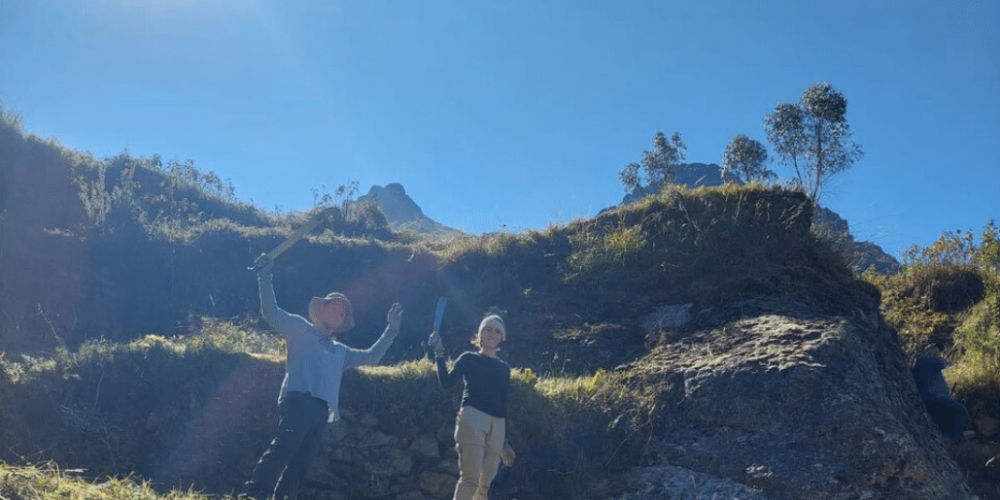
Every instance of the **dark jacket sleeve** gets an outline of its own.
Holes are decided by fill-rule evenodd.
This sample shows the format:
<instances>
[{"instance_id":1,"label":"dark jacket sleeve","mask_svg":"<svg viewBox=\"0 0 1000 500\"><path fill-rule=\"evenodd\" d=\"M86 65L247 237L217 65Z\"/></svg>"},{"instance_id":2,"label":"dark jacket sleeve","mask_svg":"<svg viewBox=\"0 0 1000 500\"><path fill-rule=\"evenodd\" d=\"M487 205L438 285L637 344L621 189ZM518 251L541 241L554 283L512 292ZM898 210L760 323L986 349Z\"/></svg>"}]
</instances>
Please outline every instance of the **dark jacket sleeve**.
<instances>
[{"instance_id":1,"label":"dark jacket sleeve","mask_svg":"<svg viewBox=\"0 0 1000 500\"><path fill-rule=\"evenodd\" d=\"M443 389L447 389L455 385L458 381L462 379L462 375L464 354L459 357L451 371L448 370L445 358L446 357L442 356L436 358L437 370L439 383Z\"/></svg>"}]
</instances>

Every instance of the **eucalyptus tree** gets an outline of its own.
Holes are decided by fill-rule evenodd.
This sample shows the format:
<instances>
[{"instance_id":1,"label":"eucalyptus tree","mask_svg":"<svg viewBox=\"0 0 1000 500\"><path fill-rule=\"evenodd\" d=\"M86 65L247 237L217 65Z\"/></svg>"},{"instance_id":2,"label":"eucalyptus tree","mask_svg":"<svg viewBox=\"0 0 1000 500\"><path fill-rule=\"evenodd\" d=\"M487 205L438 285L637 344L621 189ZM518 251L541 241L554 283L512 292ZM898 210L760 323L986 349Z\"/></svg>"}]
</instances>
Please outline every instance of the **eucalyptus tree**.
<instances>
[{"instance_id":1,"label":"eucalyptus tree","mask_svg":"<svg viewBox=\"0 0 1000 500\"><path fill-rule=\"evenodd\" d=\"M768 156L765 146L758 141L750 138L742 133L732 138L723 155L723 162L722 177L725 182L751 182L755 181L766 182L777 179L777 175L766 167Z\"/></svg>"},{"instance_id":2,"label":"eucalyptus tree","mask_svg":"<svg viewBox=\"0 0 1000 500\"><path fill-rule=\"evenodd\" d=\"M675 181L676 170L686 155L686 146L681 139L680 134L675 132L669 140L662 132L658 131L654 137L652 150L644 151L641 163L631 162L620 172L619 177L626 190L630 192L642 187L644 179L648 186L662 187Z\"/></svg>"},{"instance_id":3,"label":"eucalyptus tree","mask_svg":"<svg viewBox=\"0 0 1000 500\"><path fill-rule=\"evenodd\" d=\"M772 113L763 119L769 141L780 160L794 168L797 182L805 188L814 202L818 202L823 187L830 177L852 167L864 154L859 145L854 142L846 119L847 101L843 94L832 87L829 83L824 82L812 85L803 92L799 104L780 103Z\"/></svg>"}]
</instances>

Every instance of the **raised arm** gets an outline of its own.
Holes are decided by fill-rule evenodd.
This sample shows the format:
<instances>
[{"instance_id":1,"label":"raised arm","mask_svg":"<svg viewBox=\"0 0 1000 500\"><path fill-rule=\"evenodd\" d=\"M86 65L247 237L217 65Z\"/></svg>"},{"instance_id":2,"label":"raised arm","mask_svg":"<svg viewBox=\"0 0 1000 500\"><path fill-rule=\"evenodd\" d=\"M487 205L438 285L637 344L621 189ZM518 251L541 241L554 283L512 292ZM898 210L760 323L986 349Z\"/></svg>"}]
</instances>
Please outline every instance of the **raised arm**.
<instances>
[{"instance_id":1,"label":"raised arm","mask_svg":"<svg viewBox=\"0 0 1000 500\"><path fill-rule=\"evenodd\" d=\"M385 330L378 340L369 349L360 349L348 348L345 363L345 368L353 368L364 365L370 365L377 364L384 356L400 330L401 322L403 311L399 303L394 303L387 314L387 326Z\"/></svg>"},{"instance_id":2,"label":"raised arm","mask_svg":"<svg viewBox=\"0 0 1000 500\"><path fill-rule=\"evenodd\" d=\"M433 331L429 338L428 343L434 351L439 383L442 387L446 389L452 386L463 377L460 373L456 373L455 371L449 372L446 363L446 355L442 340L437 331Z\"/></svg>"},{"instance_id":3,"label":"raised arm","mask_svg":"<svg viewBox=\"0 0 1000 500\"><path fill-rule=\"evenodd\" d=\"M306 325L306 320L300 316L293 315L281 309L277 304L272 282L272 272L273 262L263 253L254 264L257 272L261 311L263 318L276 330L283 335L300 330Z\"/></svg>"}]
</instances>

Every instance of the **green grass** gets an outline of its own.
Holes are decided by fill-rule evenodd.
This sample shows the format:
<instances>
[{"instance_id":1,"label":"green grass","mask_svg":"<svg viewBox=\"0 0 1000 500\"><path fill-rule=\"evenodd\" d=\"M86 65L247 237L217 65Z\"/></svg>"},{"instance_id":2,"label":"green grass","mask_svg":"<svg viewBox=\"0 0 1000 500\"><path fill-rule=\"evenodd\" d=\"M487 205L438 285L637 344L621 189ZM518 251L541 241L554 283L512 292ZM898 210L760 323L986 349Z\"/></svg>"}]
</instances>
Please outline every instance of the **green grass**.
<instances>
[{"instance_id":1,"label":"green grass","mask_svg":"<svg viewBox=\"0 0 1000 500\"><path fill-rule=\"evenodd\" d=\"M997 313L1000 308L1000 279L993 278L988 285L985 299L971 308L964 316L964 320L956 329L954 335L955 344L963 354L960 361L951 371L951 378L956 385L959 397L975 397L994 401L993 411L1000 410L996 395L1000 393L1000 317Z\"/></svg>"},{"instance_id":2,"label":"green grass","mask_svg":"<svg viewBox=\"0 0 1000 500\"><path fill-rule=\"evenodd\" d=\"M127 476L119 478L109 477L97 480L92 480L81 477L79 470L62 470L52 462L44 464L27 466L14 466L0 462L0 498L7 500L157 500L201 500L234 498L227 495L222 496L206 495L193 491L173 490L164 494L158 493L149 482L132 476Z\"/></svg>"},{"instance_id":3,"label":"green grass","mask_svg":"<svg viewBox=\"0 0 1000 500\"><path fill-rule=\"evenodd\" d=\"M946 355L953 365L944 374L954 388L954 396L967 402L996 400L1000 391L1000 276L997 271L1000 252L997 227L991 220L984 228L978 243L971 232L947 232L928 247L912 247L903 255L903 270L894 276L883 276L873 272L866 272L863 277L878 287L882 293L882 311L886 322L898 331L904 349L913 359L929 342L943 342L946 346ZM990 403L988 411L1000 410L1000 406ZM985 410L973 404L971 411Z\"/></svg>"},{"instance_id":4,"label":"green grass","mask_svg":"<svg viewBox=\"0 0 1000 500\"><path fill-rule=\"evenodd\" d=\"M60 349L51 357L5 356L1 358L0 396L6 402L0 409L0 441L10 443L5 456L51 458L66 466L85 466L94 475L125 475L156 458L154 454L172 439L166 432L197 413L233 372L280 362L283 346L272 342L260 332L221 323L208 323L201 333L187 337L165 337L153 334L127 343L89 341L75 351Z\"/></svg>"},{"instance_id":5,"label":"green grass","mask_svg":"<svg viewBox=\"0 0 1000 500\"><path fill-rule=\"evenodd\" d=\"M188 336L168 337L152 334L128 343L88 342L75 351L63 350L51 357L0 358L4 375L0 383L0 393L9 404L0 409L0 441L13 442L14 436L41 438L37 446L59 446L55 454L60 464L86 465L87 471L67 471L51 465L17 467L5 464L0 471L0 493L9 499L102 498L159 498L149 483L131 472L142 468L165 443L145 424L151 414L171 419L164 429L180 424L213 398L213 390L236 367L255 362L279 367L283 361L283 343L244 324L205 320L201 332ZM633 399L637 393L621 388L621 377L602 370L585 376L540 376L529 369L515 368L512 373L509 439L518 451L545 449L553 459L552 468L560 474L562 491L581 493L595 478L608 477L636 459L641 443L628 437L636 433L631 420L614 419L643 404ZM344 372L341 410L354 415L373 414L386 434L423 427L428 423L453 421L460 386L446 392L439 387L434 363L425 358L384 366L372 366ZM45 408L58 410L43 422L22 420ZM173 491L161 498L203 498L199 493ZM263 421L259 431L263 440L271 428ZM577 439L584 432L602 437L588 440ZM109 406L104 397L114 395L114 406Z\"/></svg>"}]
</instances>

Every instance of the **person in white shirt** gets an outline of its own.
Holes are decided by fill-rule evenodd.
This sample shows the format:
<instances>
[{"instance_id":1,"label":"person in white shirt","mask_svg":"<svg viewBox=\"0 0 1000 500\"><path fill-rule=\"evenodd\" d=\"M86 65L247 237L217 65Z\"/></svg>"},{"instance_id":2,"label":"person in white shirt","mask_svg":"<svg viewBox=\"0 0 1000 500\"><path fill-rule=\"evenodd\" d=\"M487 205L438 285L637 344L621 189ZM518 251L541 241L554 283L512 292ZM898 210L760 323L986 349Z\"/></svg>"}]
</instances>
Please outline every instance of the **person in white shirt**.
<instances>
[{"instance_id":1,"label":"person in white shirt","mask_svg":"<svg viewBox=\"0 0 1000 500\"><path fill-rule=\"evenodd\" d=\"M310 300L309 319L282 310L277 304L272 284L272 261L263 254L253 265L257 271L262 316L286 341L286 372L278 398L280 419L275 437L261 457L244 489L246 495L259 499L295 499L308 468L320 449L326 424L339 419L339 394L343 370L380 362L399 331L403 312L400 303L393 303L387 315L387 327L379 339L368 349L355 349L337 341L337 336L354 328L352 305L346 296L335 292Z\"/></svg>"}]
</instances>

